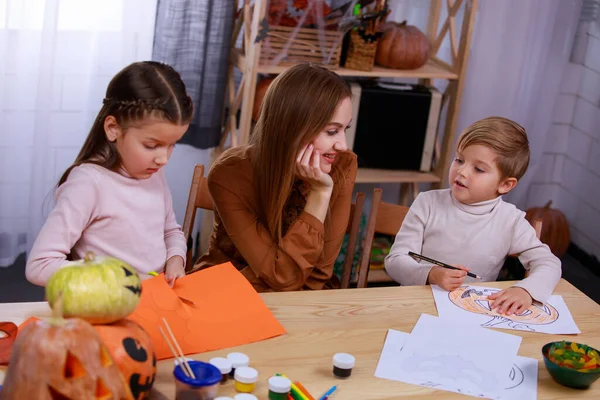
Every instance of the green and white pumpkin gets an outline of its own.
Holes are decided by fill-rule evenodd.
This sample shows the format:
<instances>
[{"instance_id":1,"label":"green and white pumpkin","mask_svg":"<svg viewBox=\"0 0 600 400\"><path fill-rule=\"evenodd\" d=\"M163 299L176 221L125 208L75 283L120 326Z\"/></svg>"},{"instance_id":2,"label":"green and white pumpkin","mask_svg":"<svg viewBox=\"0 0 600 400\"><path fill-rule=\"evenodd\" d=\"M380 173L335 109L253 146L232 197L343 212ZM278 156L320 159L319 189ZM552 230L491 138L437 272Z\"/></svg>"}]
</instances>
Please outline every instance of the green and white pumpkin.
<instances>
[{"instance_id":1,"label":"green and white pumpkin","mask_svg":"<svg viewBox=\"0 0 600 400\"><path fill-rule=\"evenodd\" d=\"M76 317L84 319L93 324L102 324L111 323L124 318L134 311L139 302L142 290L140 278L136 270L123 261L110 257L97 257L89 251L83 259L72 262L55 272L50 278L46 286L46 298L52 308L61 293L64 317Z\"/></svg>"}]
</instances>

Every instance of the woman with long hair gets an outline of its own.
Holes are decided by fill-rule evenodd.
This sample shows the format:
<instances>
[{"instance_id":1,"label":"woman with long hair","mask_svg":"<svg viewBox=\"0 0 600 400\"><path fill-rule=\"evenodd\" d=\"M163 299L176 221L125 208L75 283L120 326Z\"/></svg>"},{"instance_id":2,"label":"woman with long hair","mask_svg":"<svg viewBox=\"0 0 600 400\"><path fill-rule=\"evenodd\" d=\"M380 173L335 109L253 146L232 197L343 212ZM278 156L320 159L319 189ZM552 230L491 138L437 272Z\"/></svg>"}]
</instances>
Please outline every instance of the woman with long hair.
<instances>
[{"instance_id":1,"label":"woman with long hair","mask_svg":"<svg viewBox=\"0 0 600 400\"><path fill-rule=\"evenodd\" d=\"M248 145L236 147L225 151L213 165L208 175L208 186L215 205L215 224L208 251L196 263L194 270L205 268L228 261L232 262L258 291L284 291L336 287L340 284L333 275L333 266L341 247L349 218L352 193L357 170L356 156L347 149L345 133L351 123L352 113L351 92L348 84L334 72L313 64L298 64L288 69L273 81L264 98L259 117Z\"/></svg>"}]
</instances>

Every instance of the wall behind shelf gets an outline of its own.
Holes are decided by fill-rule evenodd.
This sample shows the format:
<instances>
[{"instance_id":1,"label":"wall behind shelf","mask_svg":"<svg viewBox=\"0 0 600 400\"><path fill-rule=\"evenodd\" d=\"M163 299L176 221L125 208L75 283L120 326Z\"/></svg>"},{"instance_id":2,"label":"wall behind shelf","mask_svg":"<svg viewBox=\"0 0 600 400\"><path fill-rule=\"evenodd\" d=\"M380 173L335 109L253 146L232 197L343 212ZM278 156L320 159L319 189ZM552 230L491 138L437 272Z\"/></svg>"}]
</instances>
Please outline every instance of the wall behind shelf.
<instances>
[{"instance_id":1,"label":"wall behind shelf","mask_svg":"<svg viewBox=\"0 0 600 400\"><path fill-rule=\"evenodd\" d=\"M570 225L572 242L588 253L600 258L600 22L596 21L589 24L587 31L587 47L582 63L571 62L565 71L562 82L561 92L557 100L549 139L543 155L542 165L528 194L527 206L542 206L549 200L553 200L553 206L564 212Z\"/></svg>"}]
</instances>

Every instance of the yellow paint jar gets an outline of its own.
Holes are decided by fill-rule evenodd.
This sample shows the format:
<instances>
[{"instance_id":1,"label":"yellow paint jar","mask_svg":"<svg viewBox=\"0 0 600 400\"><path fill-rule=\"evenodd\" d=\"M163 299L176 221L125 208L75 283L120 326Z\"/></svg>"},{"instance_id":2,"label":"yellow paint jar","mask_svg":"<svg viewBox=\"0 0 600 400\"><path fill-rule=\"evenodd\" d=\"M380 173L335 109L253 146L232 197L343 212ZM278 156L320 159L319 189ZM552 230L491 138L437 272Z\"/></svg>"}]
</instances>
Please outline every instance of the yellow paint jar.
<instances>
[{"instance_id":1,"label":"yellow paint jar","mask_svg":"<svg viewBox=\"0 0 600 400\"><path fill-rule=\"evenodd\" d=\"M235 378L235 387L236 391L243 393L250 393L254 391L256 383L258 379L258 372L256 369L249 367L241 367L235 369L234 380Z\"/></svg>"}]
</instances>

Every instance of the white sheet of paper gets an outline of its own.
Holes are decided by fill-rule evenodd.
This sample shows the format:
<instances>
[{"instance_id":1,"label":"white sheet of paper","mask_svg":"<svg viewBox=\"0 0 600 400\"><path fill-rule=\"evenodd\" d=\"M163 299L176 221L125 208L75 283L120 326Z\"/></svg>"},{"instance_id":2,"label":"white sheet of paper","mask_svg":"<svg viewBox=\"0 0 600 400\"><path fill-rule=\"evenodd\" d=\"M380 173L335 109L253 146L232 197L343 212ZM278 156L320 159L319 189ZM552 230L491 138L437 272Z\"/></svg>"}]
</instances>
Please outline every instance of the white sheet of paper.
<instances>
[{"instance_id":1,"label":"white sheet of paper","mask_svg":"<svg viewBox=\"0 0 600 400\"><path fill-rule=\"evenodd\" d=\"M534 359L516 356L510 371L505 377L502 382L502 388L500 392L494 399L501 400L535 400L537 396L538 362ZM455 386L446 386L432 382L424 381L416 379L402 379L406 376L398 376L398 356L410 334L398 331L389 329L384 346L375 372L375 376L380 378L396 380L407 383L430 387L437 389L461 393Z\"/></svg>"},{"instance_id":2,"label":"white sheet of paper","mask_svg":"<svg viewBox=\"0 0 600 400\"><path fill-rule=\"evenodd\" d=\"M439 386L449 390L480 397L496 398L503 389L501 382L510 371L522 339L521 337L478 327L464 327L451 321L426 314L422 314L405 343L401 352L396 353L390 366L384 369L385 373L376 376L427 386Z\"/></svg>"},{"instance_id":3,"label":"white sheet of paper","mask_svg":"<svg viewBox=\"0 0 600 400\"><path fill-rule=\"evenodd\" d=\"M533 305L521 315L504 316L490 310L490 302L485 298L501 289L477 286L464 285L450 293L437 286L431 285L439 317L446 319L451 319L461 324L535 332L554 334L574 334L581 333L562 297L557 295L550 296L547 303L540 305Z\"/></svg>"}]
</instances>

